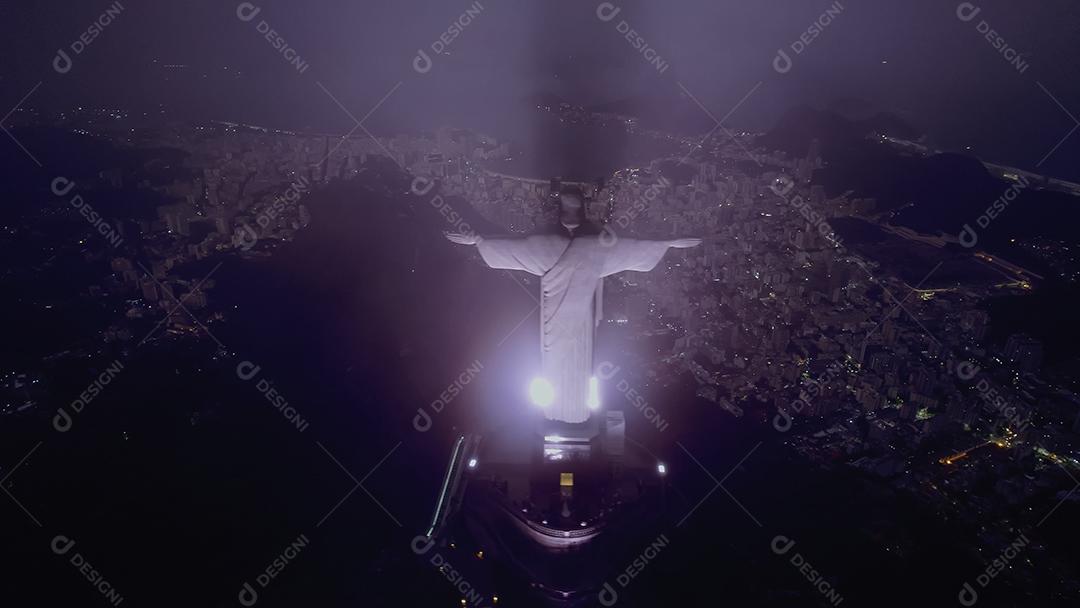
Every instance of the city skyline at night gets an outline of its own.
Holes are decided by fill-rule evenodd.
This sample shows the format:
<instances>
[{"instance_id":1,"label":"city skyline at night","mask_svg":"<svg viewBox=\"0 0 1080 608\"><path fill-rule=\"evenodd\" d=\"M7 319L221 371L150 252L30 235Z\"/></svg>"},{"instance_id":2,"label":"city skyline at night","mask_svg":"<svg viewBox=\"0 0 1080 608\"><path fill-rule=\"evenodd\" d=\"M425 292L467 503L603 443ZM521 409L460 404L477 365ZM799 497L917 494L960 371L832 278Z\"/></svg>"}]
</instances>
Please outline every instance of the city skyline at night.
<instances>
[{"instance_id":1,"label":"city skyline at night","mask_svg":"<svg viewBox=\"0 0 1080 608\"><path fill-rule=\"evenodd\" d=\"M859 606L864 605L1071 606L1080 590L1072 528L1080 502L1079 256L1080 104L1074 36L1080 12L1063 0L1020 6L1000 0L977 2L637 2L247 2L164 5L117 1L68 6L53 2L7 8L1 152L8 201L0 228L8 344L0 361L0 506L12 604L539 606Z\"/></svg>"}]
</instances>

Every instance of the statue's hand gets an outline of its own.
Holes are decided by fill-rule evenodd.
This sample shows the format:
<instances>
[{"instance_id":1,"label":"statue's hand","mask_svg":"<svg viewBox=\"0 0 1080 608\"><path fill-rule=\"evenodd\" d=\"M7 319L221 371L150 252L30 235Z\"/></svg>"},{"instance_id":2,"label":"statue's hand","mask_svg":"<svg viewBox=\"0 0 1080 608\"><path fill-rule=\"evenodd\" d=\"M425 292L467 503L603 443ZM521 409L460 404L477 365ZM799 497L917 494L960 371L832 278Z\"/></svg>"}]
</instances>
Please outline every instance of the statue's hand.
<instances>
[{"instance_id":1,"label":"statue's hand","mask_svg":"<svg viewBox=\"0 0 1080 608\"><path fill-rule=\"evenodd\" d=\"M682 239L677 239L668 242L669 247L681 249L696 247L703 242L701 238L686 238Z\"/></svg>"},{"instance_id":2,"label":"statue's hand","mask_svg":"<svg viewBox=\"0 0 1080 608\"><path fill-rule=\"evenodd\" d=\"M446 238L452 242L464 245L478 245L483 239L480 235L473 233L464 234L460 233L445 233Z\"/></svg>"}]
</instances>

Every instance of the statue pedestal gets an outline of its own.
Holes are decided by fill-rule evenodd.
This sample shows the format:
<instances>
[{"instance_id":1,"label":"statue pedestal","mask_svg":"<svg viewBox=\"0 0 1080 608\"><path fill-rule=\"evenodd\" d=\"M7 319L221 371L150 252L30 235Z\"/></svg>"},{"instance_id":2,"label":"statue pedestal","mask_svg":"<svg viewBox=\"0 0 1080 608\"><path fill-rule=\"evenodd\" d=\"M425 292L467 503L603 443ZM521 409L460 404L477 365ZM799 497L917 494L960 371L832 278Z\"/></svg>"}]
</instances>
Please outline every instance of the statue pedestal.
<instances>
[{"instance_id":1,"label":"statue pedestal","mask_svg":"<svg viewBox=\"0 0 1080 608\"><path fill-rule=\"evenodd\" d=\"M539 433L547 442L557 437L565 442L589 443L600 434L600 417L593 415L584 423L569 423L544 419L539 422Z\"/></svg>"},{"instance_id":2,"label":"statue pedestal","mask_svg":"<svg viewBox=\"0 0 1080 608\"><path fill-rule=\"evenodd\" d=\"M586 461L592 459L594 441L600 434L598 418L594 416L583 423L570 423L548 420L541 420L539 429L542 440L543 461L552 462Z\"/></svg>"},{"instance_id":3,"label":"statue pedestal","mask_svg":"<svg viewBox=\"0 0 1080 608\"><path fill-rule=\"evenodd\" d=\"M595 458L607 460L613 463L620 463L625 453L625 420L622 412L617 410L596 414L584 423L566 423L557 421L543 420L539 423L539 433L542 437L543 459L549 461L584 460Z\"/></svg>"}]
</instances>

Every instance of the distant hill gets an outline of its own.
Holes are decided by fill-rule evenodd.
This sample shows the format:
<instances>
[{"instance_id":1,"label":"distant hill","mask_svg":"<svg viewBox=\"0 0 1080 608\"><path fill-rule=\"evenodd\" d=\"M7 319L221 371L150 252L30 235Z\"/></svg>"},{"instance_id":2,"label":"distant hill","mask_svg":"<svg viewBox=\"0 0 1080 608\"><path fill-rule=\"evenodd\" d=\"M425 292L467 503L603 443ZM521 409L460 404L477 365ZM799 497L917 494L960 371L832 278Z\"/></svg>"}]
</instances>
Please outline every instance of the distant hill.
<instances>
[{"instance_id":1,"label":"distant hill","mask_svg":"<svg viewBox=\"0 0 1080 608\"><path fill-rule=\"evenodd\" d=\"M758 140L759 146L798 157L805 156L813 139L819 140L822 157L827 161L827 168L815 172L814 182L824 185L830 197L851 190L856 197L877 198L878 210L896 212L890 221L927 233L959 234L965 224L975 225L979 216L1006 192L1012 184L993 176L977 158L946 152L925 157L901 152L889 144L868 138L873 132L909 140L918 140L918 130L896 115L879 113L862 120L849 120L836 113L803 106L787 112L771 130ZM1005 246L1010 239L1040 235L1077 241L1073 227L1080 218L1080 201L1069 195L1028 189L1022 192L994 222L980 232L980 247Z\"/></svg>"},{"instance_id":2,"label":"distant hill","mask_svg":"<svg viewBox=\"0 0 1080 608\"><path fill-rule=\"evenodd\" d=\"M93 206L99 212L128 217L154 217L156 205L168 202L162 194L138 186L137 182L145 180L155 185L170 183L173 179L189 177L190 171L182 166L187 153L177 148L137 148L122 146L107 138L80 134L68 129L49 126L16 129L15 134L43 165L40 169L15 145L0 147L0 162L14 170L8 171L0 191L4 195L3 218L12 218L45 201L59 204L65 200L50 191L53 178L62 176L76 183L83 195L93 189ZM116 171L125 177L123 187L115 189L100 178L101 171Z\"/></svg>"},{"instance_id":3,"label":"distant hill","mask_svg":"<svg viewBox=\"0 0 1080 608\"><path fill-rule=\"evenodd\" d=\"M541 92L540 92L527 96L526 101L530 106L540 106L557 107L563 103L569 103L563 98L553 93Z\"/></svg>"},{"instance_id":4,"label":"distant hill","mask_svg":"<svg viewBox=\"0 0 1080 608\"><path fill-rule=\"evenodd\" d=\"M758 140L758 145L775 150L780 150L793 155L804 155L813 139L821 140L823 156L827 158L853 146L858 146L869 134L878 133L909 140L917 140L922 134L918 129L900 117L889 113L878 113L861 120L850 120L835 112L819 110L808 106L798 106L784 114L773 128Z\"/></svg>"}]
</instances>

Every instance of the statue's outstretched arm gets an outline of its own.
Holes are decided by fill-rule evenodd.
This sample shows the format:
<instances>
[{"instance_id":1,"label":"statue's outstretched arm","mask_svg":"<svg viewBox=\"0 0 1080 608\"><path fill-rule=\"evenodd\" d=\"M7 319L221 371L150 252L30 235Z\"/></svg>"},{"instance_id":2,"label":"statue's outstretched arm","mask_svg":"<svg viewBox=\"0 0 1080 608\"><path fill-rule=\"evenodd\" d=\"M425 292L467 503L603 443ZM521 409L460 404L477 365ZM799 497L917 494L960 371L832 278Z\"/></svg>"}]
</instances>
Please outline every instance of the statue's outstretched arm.
<instances>
[{"instance_id":1,"label":"statue's outstretched arm","mask_svg":"<svg viewBox=\"0 0 1080 608\"><path fill-rule=\"evenodd\" d=\"M537 235L526 237L492 238L487 239L475 234L447 233L446 237L454 243L477 246L484 261L492 268L525 271L535 275L542 275L556 263L569 243L569 239L563 236L547 235Z\"/></svg>"},{"instance_id":2,"label":"statue's outstretched arm","mask_svg":"<svg viewBox=\"0 0 1080 608\"><path fill-rule=\"evenodd\" d=\"M684 238L682 239L677 239L669 241L667 243L669 247L674 248L682 249L695 247L701 244L704 241L700 238Z\"/></svg>"},{"instance_id":3,"label":"statue's outstretched arm","mask_svg":"<svg viewBox=\"0 0 1080 608\"><path fill-rule=\"evenodd\" d=\"M611 247L607 256L602 275L606 277L619 272L628 271L648 272L652 270L661 260L669 248L676 248L681 249L694 247L701 244L702 240L698 238L690 238L658 241L654 240L642 240L630 238L619 238Z\"/></svg>"},{"instance_id":4,"label":"statue's outstretched arm","mask_svg":"<svg viewBox=\"0 0 1080 608\"><path fill-rule=\"evenodd\" d=\"M448 240L455 243L465 245L477 245L483 241L483 237L474 233L454 233L446 232L444 234Z\"/></svg>"}]
</instances>

